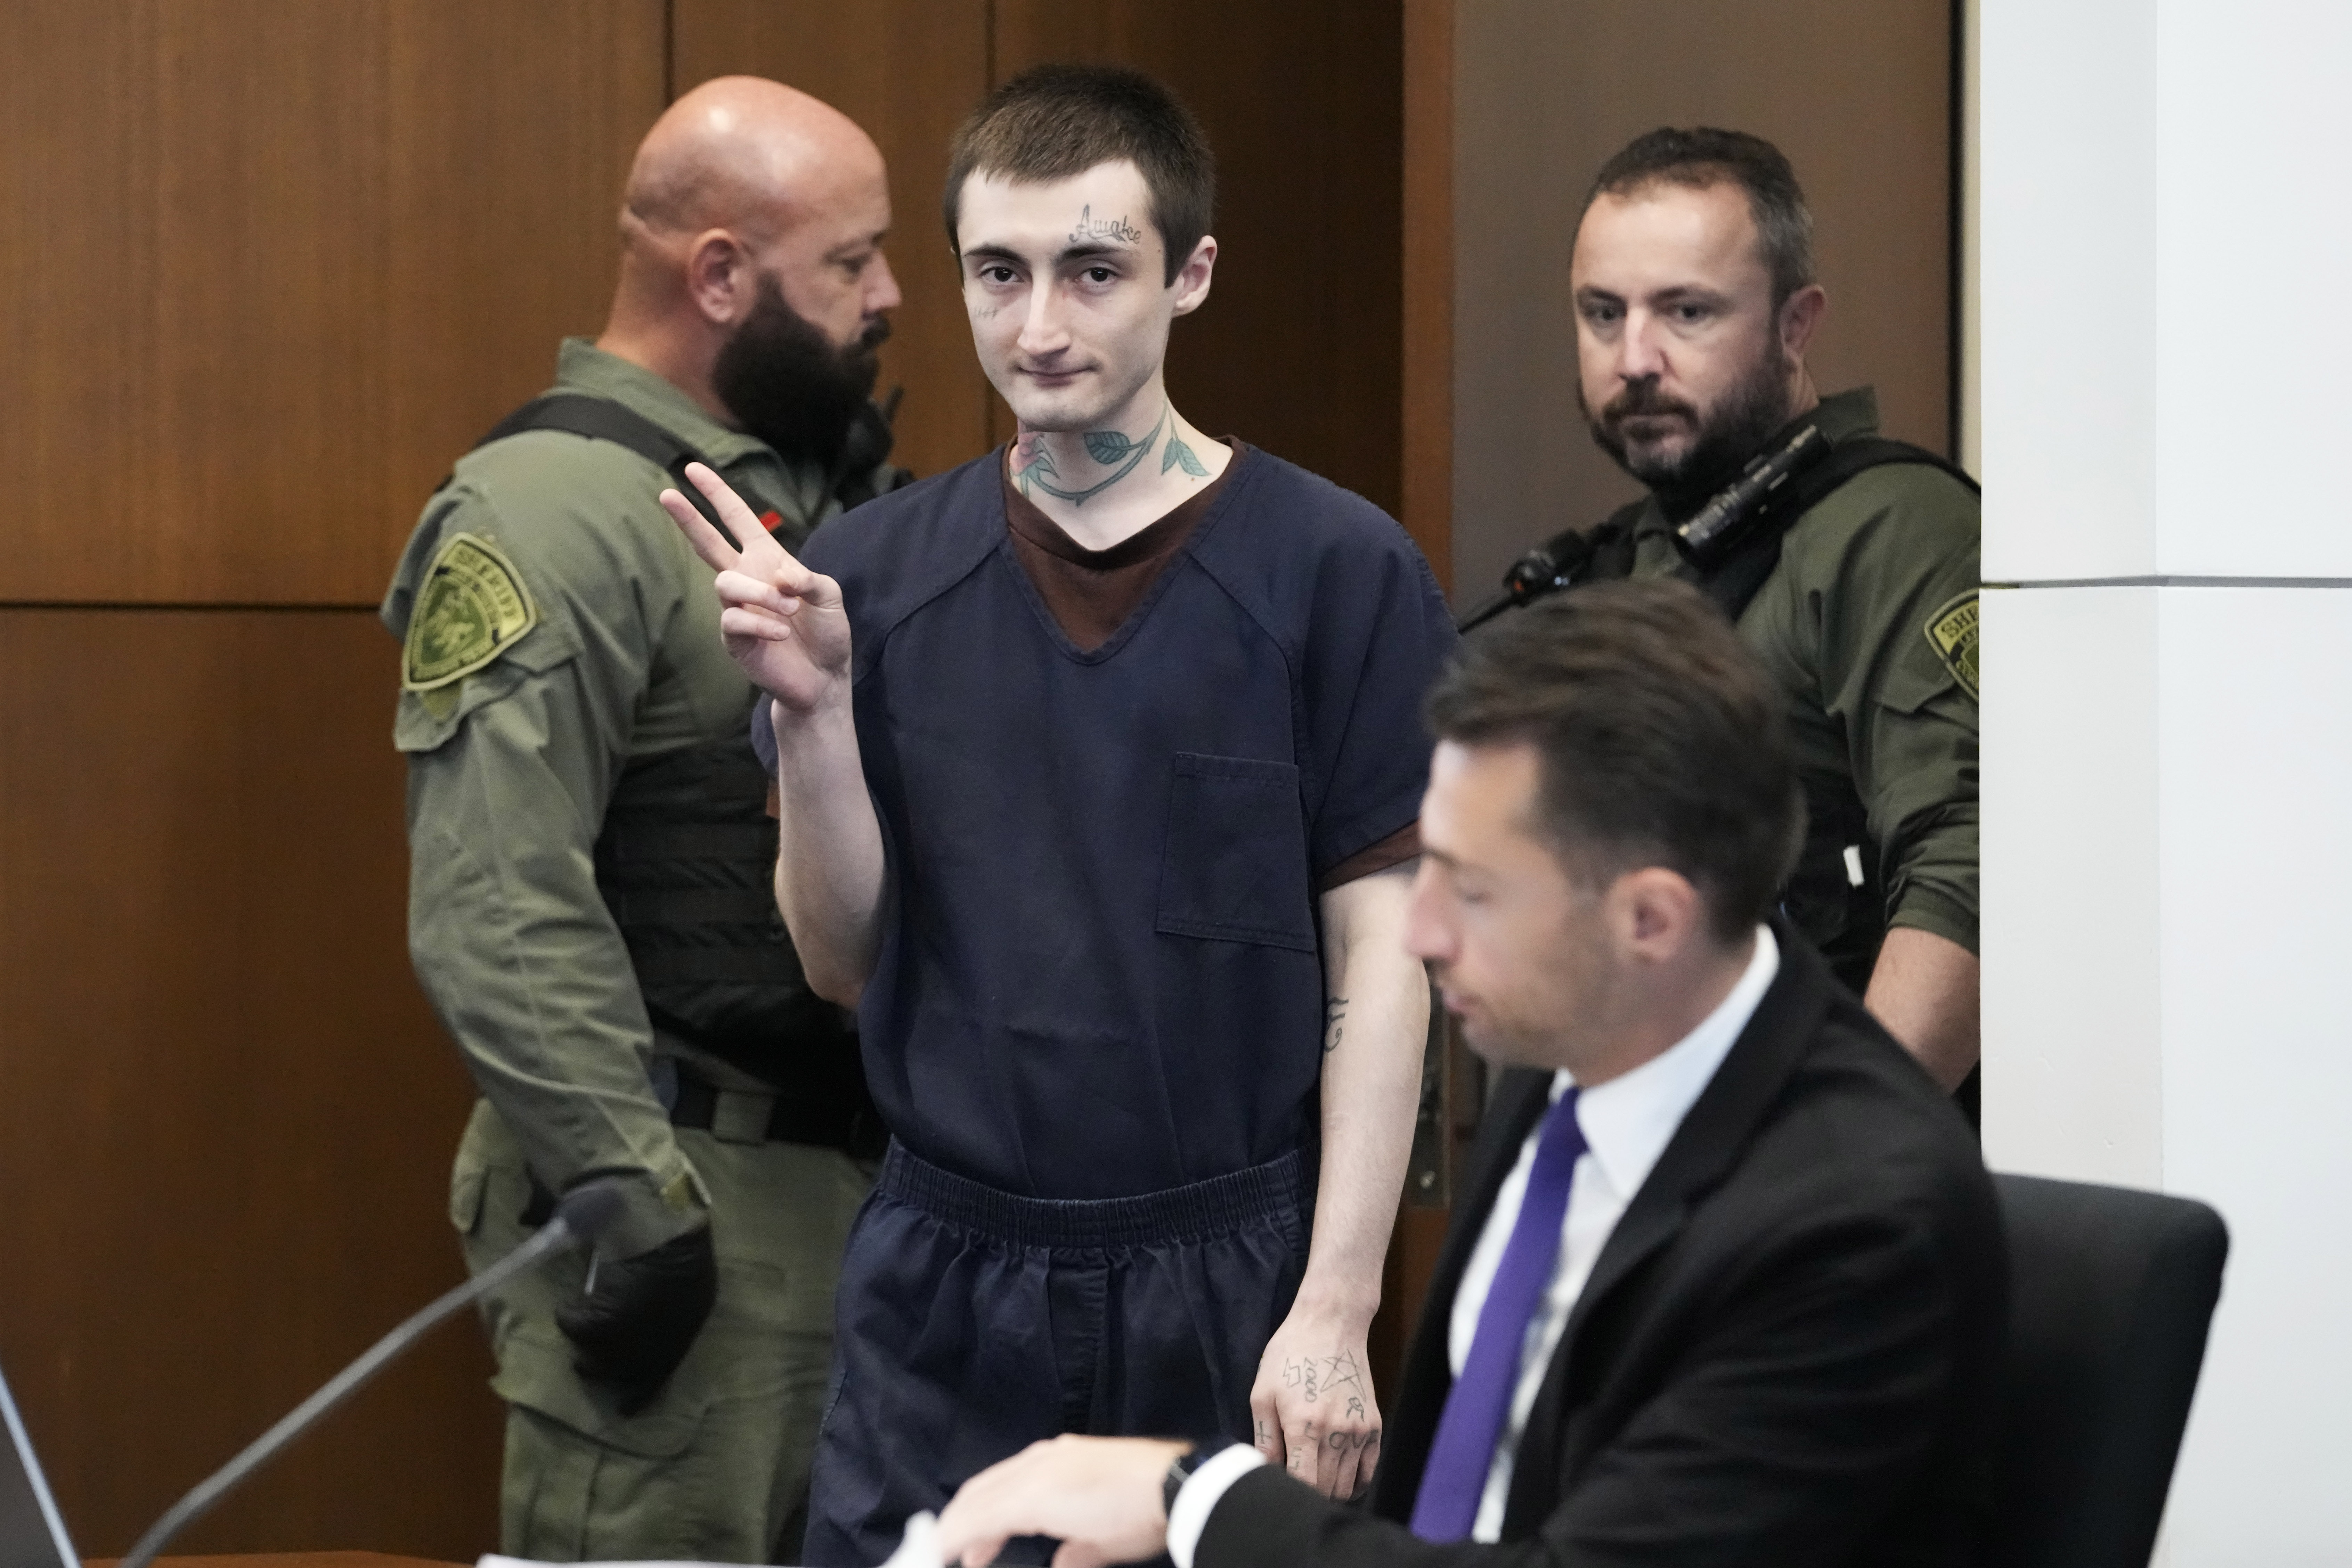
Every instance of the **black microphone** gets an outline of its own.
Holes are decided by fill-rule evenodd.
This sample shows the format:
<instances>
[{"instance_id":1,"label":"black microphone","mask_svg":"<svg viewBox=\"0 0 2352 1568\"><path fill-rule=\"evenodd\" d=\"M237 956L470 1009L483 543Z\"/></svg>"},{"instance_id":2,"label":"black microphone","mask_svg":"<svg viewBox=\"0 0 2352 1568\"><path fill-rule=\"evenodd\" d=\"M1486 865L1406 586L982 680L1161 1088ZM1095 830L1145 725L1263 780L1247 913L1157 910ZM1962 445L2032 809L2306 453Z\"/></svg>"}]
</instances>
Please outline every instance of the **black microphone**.
<instances>
[{"instance_id":1,"label":"black microphone","mask_svg":"<svg viewBox=\"0 0 2352 1568\"><path fill-rule=\"evenodd\" d=\"M261 1465L326 1413L341 1404L442 1321L553 1255L594 1239L619 1213L624 1201L617 1181L607 1178L584 1182L562 1197L553 1218L490 1268L442 1295L393 1330L218 1470L187 1493L152 1526L121 1562L118 1568L146 1568L180 1531L205 1513Z\"/></svg>"},{"instance_id":2,"label":"black microphone","mask_svg":"<svg viewBox=\"0 0 2352 1568\"><path fill-rule=\"evenodd\" d=\"M1520 558L1506 574L1500 591L1457 621L1457 632L1466 633L1509 608L1526 605L1569 586L1587 569L1594 553L1594 544L1585 533L1572 528L1559 533Z\"/></svg>"}]
</instances>

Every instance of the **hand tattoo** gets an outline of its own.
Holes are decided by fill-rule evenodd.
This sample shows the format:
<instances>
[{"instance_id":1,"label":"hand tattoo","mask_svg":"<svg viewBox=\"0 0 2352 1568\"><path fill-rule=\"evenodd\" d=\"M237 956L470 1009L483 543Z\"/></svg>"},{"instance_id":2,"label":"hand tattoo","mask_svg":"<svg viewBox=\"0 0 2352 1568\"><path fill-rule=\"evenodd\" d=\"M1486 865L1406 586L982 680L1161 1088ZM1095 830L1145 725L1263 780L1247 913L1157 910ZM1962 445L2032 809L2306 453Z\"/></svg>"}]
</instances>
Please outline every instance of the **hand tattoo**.
<instances>
[{"instance_id":1,"label":"hand tattoo","mask_svg":"<svg viewBox=\"0 0 2352 1568\"><path fill-rule=\"evenodd\" d=\"M1326 1389L1335 1393L1345 1389L1346 1415L1351 1420L1362 1420L1368 1413L1361 1367L1350 1352L1344 1351L1325 1360L1324 1385Z\"/></svg>"}]
</instances>

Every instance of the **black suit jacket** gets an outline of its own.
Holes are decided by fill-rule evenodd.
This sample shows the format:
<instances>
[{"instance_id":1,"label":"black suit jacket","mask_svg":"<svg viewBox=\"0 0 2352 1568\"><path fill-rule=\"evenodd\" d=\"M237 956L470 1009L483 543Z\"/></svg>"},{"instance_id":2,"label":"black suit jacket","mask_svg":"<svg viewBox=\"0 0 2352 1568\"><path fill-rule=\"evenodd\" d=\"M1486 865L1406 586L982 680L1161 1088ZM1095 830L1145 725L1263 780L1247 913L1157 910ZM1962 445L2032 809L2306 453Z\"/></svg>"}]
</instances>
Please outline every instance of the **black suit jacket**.
<instances>
[{"instance_id":1,"label":"black suit jacket","mask_svg":"<svg viewBox=\"0 0 2352 1568\"><path fill-rule=\"evenodd\" d=\"M1801 940L1776 922L1783 962L1774 983L1611 1235L1576 1305L1522 1435L1500 1542L1431 1546L1405 1531L1450 1381L1447 1322L1464 1270L1500 1186L1547 1103L1549 1072L1517 1070L1503 1075L1471 1155L1466 1182L1391 1412L1370 1510L1333 1504L1273 1469L1244 1476L1216 1506L1200 1542L1195 1568L1536 1563L1568 1565L1954 1565L1974 1563L2005 1294L2005 1256L1994 1194L1972 1135L1956 1109Z\"/></svg>"}]
</instances>

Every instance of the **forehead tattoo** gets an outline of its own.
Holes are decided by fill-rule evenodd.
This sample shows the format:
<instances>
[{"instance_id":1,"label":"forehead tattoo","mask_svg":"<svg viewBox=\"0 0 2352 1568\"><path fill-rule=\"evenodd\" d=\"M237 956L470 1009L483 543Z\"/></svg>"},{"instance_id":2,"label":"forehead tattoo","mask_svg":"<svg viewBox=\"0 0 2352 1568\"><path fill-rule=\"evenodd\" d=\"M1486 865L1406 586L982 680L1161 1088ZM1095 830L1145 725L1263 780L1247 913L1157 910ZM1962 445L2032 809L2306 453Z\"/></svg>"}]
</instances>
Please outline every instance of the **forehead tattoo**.
<instances>
[{"instance_id":1,"label":"forehead tattoo","mask_svg":"<svg viewBox=\"0 0 2352 1568\"><path fill-rule=\"evenodd\" d=\"M1130 225L1126 215L1097 218L1092 214L1091 204L1084 205L1068 238L1073 246L1091 241L1110 241L1125 245L1137 244L1142 236L1140 231Z\"/></svg>"}]
</instances>

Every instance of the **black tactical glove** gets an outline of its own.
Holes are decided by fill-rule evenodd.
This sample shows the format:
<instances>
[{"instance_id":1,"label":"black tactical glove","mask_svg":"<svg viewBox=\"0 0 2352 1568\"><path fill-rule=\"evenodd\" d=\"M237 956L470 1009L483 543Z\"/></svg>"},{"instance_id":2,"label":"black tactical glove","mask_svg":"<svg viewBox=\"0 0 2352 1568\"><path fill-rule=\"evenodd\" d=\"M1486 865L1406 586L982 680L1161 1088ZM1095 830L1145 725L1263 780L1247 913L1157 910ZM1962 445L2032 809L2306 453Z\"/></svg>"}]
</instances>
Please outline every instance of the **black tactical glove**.
<instances>
[{"instance_id":1,"label":"black tactical glove","mask_svg":"<svg viewBox=\"0 0 2352 1568\"><path fill-rule=\"evenodd\" d=\"M633 1415L650 1403L688 1353L716 1302L718 1276L710 1228L705 1224L646 1251L624 1260L598 1259L593 1266L588 1289L578 1301L557 1309L556 1323L577 1347L574 1367L583 1380L611 1392L622 1415Z\"/></svg>"}]
</instances>

